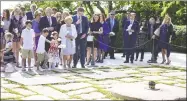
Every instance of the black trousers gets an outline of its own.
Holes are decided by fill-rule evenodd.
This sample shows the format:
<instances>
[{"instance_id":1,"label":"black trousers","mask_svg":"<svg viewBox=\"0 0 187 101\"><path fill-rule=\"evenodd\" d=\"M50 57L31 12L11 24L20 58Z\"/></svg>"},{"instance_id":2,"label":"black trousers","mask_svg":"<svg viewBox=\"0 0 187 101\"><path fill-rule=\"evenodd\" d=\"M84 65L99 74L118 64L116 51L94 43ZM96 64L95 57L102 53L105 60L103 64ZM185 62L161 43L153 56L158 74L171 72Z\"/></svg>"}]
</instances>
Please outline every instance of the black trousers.
<instances>
[{"instance_id":1,"label":"black trousers","mask_svg":"<svg viewBox=\"0 0 187 101\"><path fill-rule=\"evenodd\" d=\"M110 46L115 47L116 36L111 36L110 39L110 43L109 44ZM114 48L110 48L109 50L110 58L114 58Z\"/></svg>"},{"instance_id":2,"label":"black trousers","mask_svg":"<svg viewBox=\"0 0 187 101\"><path fill-rule=\"evenodd\" d=\"M140 52L141 54L141 60L145 59L144 58L144 49L136 49L136 59L138 59L139 55Z\"/></svg>"},{"instance_id":3,"label":"black trousers","mask_svg":"<svg viewBox=\"0 0 187 101\"><path fill-rule=\"evenodd\" d=\"M86 49L87 40L84 38L85 39L80 39L81 35L77 35L79 36L76 38L76 52L73 57L74 66L76 67L79 59L80 59L81 65L83 67L85 63Z\"/></svg>"},{"instance_id":4,"label":"black trousers","mask_svg":"<svg viewBox=\"0 0 187 101\"><path fill-rule=\"evenodd\" d=\"M150 42L152 43L152 48L151 46L152 49L151 54L152 52L151 60L153 61L157 61L158 54L160 51L158 44L158 40L154 39Z\"/></svg>"},{"instance_id":5,"label":"black trousers","mask_svg":"<svg viewBox=\"0 0 187 101\"><path fill-rule=\"evenodd\" d=\"M127 51L126 52L126 61L130 62L129 61L129 57L131 62L132 61L134 60L134 49L132 49Z\"/></svg>"}]
</instances>

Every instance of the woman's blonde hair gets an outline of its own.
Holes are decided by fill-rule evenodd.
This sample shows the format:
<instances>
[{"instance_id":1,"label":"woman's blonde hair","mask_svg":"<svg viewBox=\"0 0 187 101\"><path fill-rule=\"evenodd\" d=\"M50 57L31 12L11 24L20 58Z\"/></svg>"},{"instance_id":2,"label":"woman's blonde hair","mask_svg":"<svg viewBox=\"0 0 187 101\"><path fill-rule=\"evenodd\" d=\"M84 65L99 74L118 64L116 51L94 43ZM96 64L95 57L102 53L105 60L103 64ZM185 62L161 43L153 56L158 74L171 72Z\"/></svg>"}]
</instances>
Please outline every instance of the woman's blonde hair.
<instances>
[{"instance_id":1,"label":"woman's blonde hair","mask_svg":"<svg viewBox=\"0 0 187 101\"><path fill-rule=\"evenodd\" d=\"M15 13L18 14L22 13L21 12L21 11L20 7L15 7L14 12L13 10L15 16Z\"/></svg>"},{"instance_id":2,"label":"woman's blonde hair","mask_svg":"<svg viewBox=\"0 0 187 101\"><path fill-rule=\"evenodd\" d=\"M62 14L62 19L64 19L64 21L67 16L70 16L69 12L65 10L64 10ZM65 19L64 16L66 16Z\"/></svg>"},{"instance_id":3,"label":"woman's blonde hair","mask_svg":"<svg viewBox=\"0 0 187 101\"><path fill-rule=\"evenodd\" d=\"M38 10L37 9L34 13L34 17L36 18L37 16L42 14L42 12Z\"/></svg>"},{"instance_id":4,"label":"woman's blonde hair","mask_svg":"<svg viewBox=\"0 0 187 101\"><path fill-rule=\"evenodd\" d=\"M11 32L6 32L5 35L5 40L7 41L11 41L13 38L13 34L9 33Z\"/></svg>"},{"instance_id":5,"label":"woman's blonde hair","mask_svg":"<svg viewBox=\"0 0 187 101\"><path fill-rule=\"evenodd\" d=\"M169 20L169 24L173 25L171 21L171 17L167 14L166 14L162 23L163 24L165 24L167 20Z\"/></svg>"},{"instance_id":6,"label":"woman's blonde hair","mask_svg":"<svg viewBox=\"0 0 187 101\"><path fill-rule=\"evenodd\" d=\"M64 20L66 23L69 19L70 20L72 24L73 20L71 16L67 16Z\"/></svg>"}]
</instances>

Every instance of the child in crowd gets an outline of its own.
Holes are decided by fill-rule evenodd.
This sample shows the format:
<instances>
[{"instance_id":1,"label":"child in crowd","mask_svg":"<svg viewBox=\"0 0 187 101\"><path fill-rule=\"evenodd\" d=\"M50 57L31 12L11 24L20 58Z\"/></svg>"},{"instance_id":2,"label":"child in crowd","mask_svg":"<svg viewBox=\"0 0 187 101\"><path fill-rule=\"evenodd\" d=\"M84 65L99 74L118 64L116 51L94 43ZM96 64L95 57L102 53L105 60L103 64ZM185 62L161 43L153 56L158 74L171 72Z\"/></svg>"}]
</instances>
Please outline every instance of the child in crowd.
<instances>
[{"instance_id":1,"label":"child in crowd","mask_svg":"<svg viewBox=\"0 0 187 101\"><path fill-rule=\"evenodd\" d=\"M50 31L46 28L42 30L42 34L39 39L38 44L38 46L36 50L37 56L37 60L36 64L37 70L39 70L39 66L42 66L42 68L47 68L47 64L49 57L48 59L48 55L46 51L45 50L45 42L52 43L50 41L45 38L48 36L49 32Z\"/></svg>"},{"instance_id":2,"label":"child in crowd","mask_svg":"<svg viewBox=\"0 0 187 101\"><path fill-rule=\"evenodd\" d=\"M34 40L34 30L30 28L32 28L32 22L29 20L27 20L25 24L26 26L26 28L22 30L21 39L20 43L21 43L22 46L21 47L22 51L21 49L22 53L22 71L26 71L25 67L26 65L26 59L28 59L28 67L29 67L28 71L31 71L31 58L33 58L33 54L34 50L33 50L35 45L34 44L35 40L34 42L35 38Z\"/></svg>"},{"instance_id":3,"label":"child in crowd","mask_svg":"<svg viewBox=\"0 0 187 101\"><path fill-rule=\"evenodd\" d=\"M16 61L15 60L14 53L13 55L12 48L12 44L13 34L12 34L8 32L5 34L5 36L6 44L4 49L1 50L1 55L3 64L4 63L8 63Z\"/></svg>"},{"instance_id":4,"label":"child in crowd","mask_svg":"<svg viewBox=\"0 0 187 101\"><path fill-rule=\"evenodd\" d=\"M52 38L53 43L51 43L51 47L50 47L48 52L49 58L48 63L49 61L49 70L53 69L54 67L55 69L56 64L60 62L59 52L58 45L59 45L58 40L58 34L55 30L55 32L52 32L52 34L53 40Z\"/></svg>"}]
</instances>

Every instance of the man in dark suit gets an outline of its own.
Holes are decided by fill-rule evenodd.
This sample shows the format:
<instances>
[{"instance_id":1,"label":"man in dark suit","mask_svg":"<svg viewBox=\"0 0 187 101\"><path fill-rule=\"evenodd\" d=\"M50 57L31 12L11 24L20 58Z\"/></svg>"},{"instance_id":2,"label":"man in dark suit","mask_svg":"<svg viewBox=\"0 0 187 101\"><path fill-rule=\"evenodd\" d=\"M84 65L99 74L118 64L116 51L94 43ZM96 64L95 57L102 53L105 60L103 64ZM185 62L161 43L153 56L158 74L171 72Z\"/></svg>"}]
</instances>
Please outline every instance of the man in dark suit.
<instances>
[{"instance_id":1,"label":"man in dark suit","mask_svg":"<svg viewBox=\"0 0 187 101\"><path fill-rule=\"evenodd\" d=\"M109 45L113 47L115 46L116 36L117 32L118 34L119 28L119 23L115 17L115 12L113 11L111 12L110 13L110 17L105 21L109 24L110 32L114 32L116 34L111 36L110 37L110 41ZM115 59L114 54L114 48L111 48L109 49L110 59Z\"/></svg>"},{"instance_id":2,"label":"man in dark suit","mask_svg":"<svg viewBox=\"0 0 187 101\"><path fill-rule=\"evenodd\" d=\"M124 16L123 20L122 20L122 30L124 27L126 21L130 20L130 12L129 11L127 11L126 16ZM123 54L122 57L125 57L126 54L126 50L123 50ZM123 40L123 45L124 45L125 40ZM124 35L124 34L123 34ZM124 37L124 36L123 36Z\"/></svg>"},{"instance_id":3,"label":"man in dark suit","mask_svg":"<svg viewBox=\"0 0 187 101\"><path fill-rule=\"evenodd\" d=\"M27 19L28 20L33 20L34 18L34 12L36 11L37 7L37 5L35 4L31 4L30 9L31 11L26 13Z\"/></svg>"},{"instance_id":4,"label":"man in dark suit","mask_svg":"<svg viewBox=\"0 0 187 101\"><path fill-rule=\"evenodd\" d=\"M85 68L85 63L86 47L86 41L87 43L86 37L88 32L89 26L87 17L86 17L82 14L84 14L84 9L81 7L77 9L77 15L73 16L73 24L75 24L77 31L78 37L77 35L76 42L76 53L75 53L73 58L74 62L74 64L73 68L76 68L79 58L80 58L80 60L82 68Z\"/></svg>"},{"instance_id":5,"label":"man in dark suit","mask_svg":"<svg viewBox=\"0 0 187 101\"><path fill-rule=\"evenodd\" d=\"M136 44L136 39L137 35L139 32L139 24L135 19L136 14L133 12L131 12L130 20L126 21L124 27L124 41L125 39L124 44L125 47L123 48L134 48ZM130 58L131 63L133 63L134 57L134 50L136 49L127 49L126 52L127 52L126 57L126 61L123 63L129 63L129 56Z\"/></svg>"},{"instance_id":6,"label":"man in dark suit","mask_svg":"<svg viewBox=\"0 0 187 101\"><path fill-rule=\"evenodd\" d=\"M41 31L45 28L47 28L49 30L49 34L46 38L49 40L51 40L51 32L56 31L57 22L56 18L51 16L52 13L52 9L49 7L47 7L45 11L46 15L47 16L42 17L39 22L39 27ZM50 45L47 41L45 44L45 49L47 53L50 47Z\"/></svg>"}]
</instances>

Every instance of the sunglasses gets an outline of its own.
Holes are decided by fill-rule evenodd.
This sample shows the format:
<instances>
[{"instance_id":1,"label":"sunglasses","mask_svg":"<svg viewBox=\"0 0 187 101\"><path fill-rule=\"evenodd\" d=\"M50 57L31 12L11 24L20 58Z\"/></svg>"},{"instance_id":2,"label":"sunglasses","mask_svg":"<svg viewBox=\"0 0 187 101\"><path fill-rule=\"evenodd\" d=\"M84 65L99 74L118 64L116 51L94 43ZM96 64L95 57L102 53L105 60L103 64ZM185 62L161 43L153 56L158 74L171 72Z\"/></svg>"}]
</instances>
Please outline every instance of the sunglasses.
<instances>
[{"instance_id":1,"label":"sunglasses","mask_svg":"<svg viewBox=\"0 0 187 101\"><path fill-rule=\"evenodd\" d=\"M112 15L116 15L114 14L109 14Z\"/></svg>"}]
</instances>

